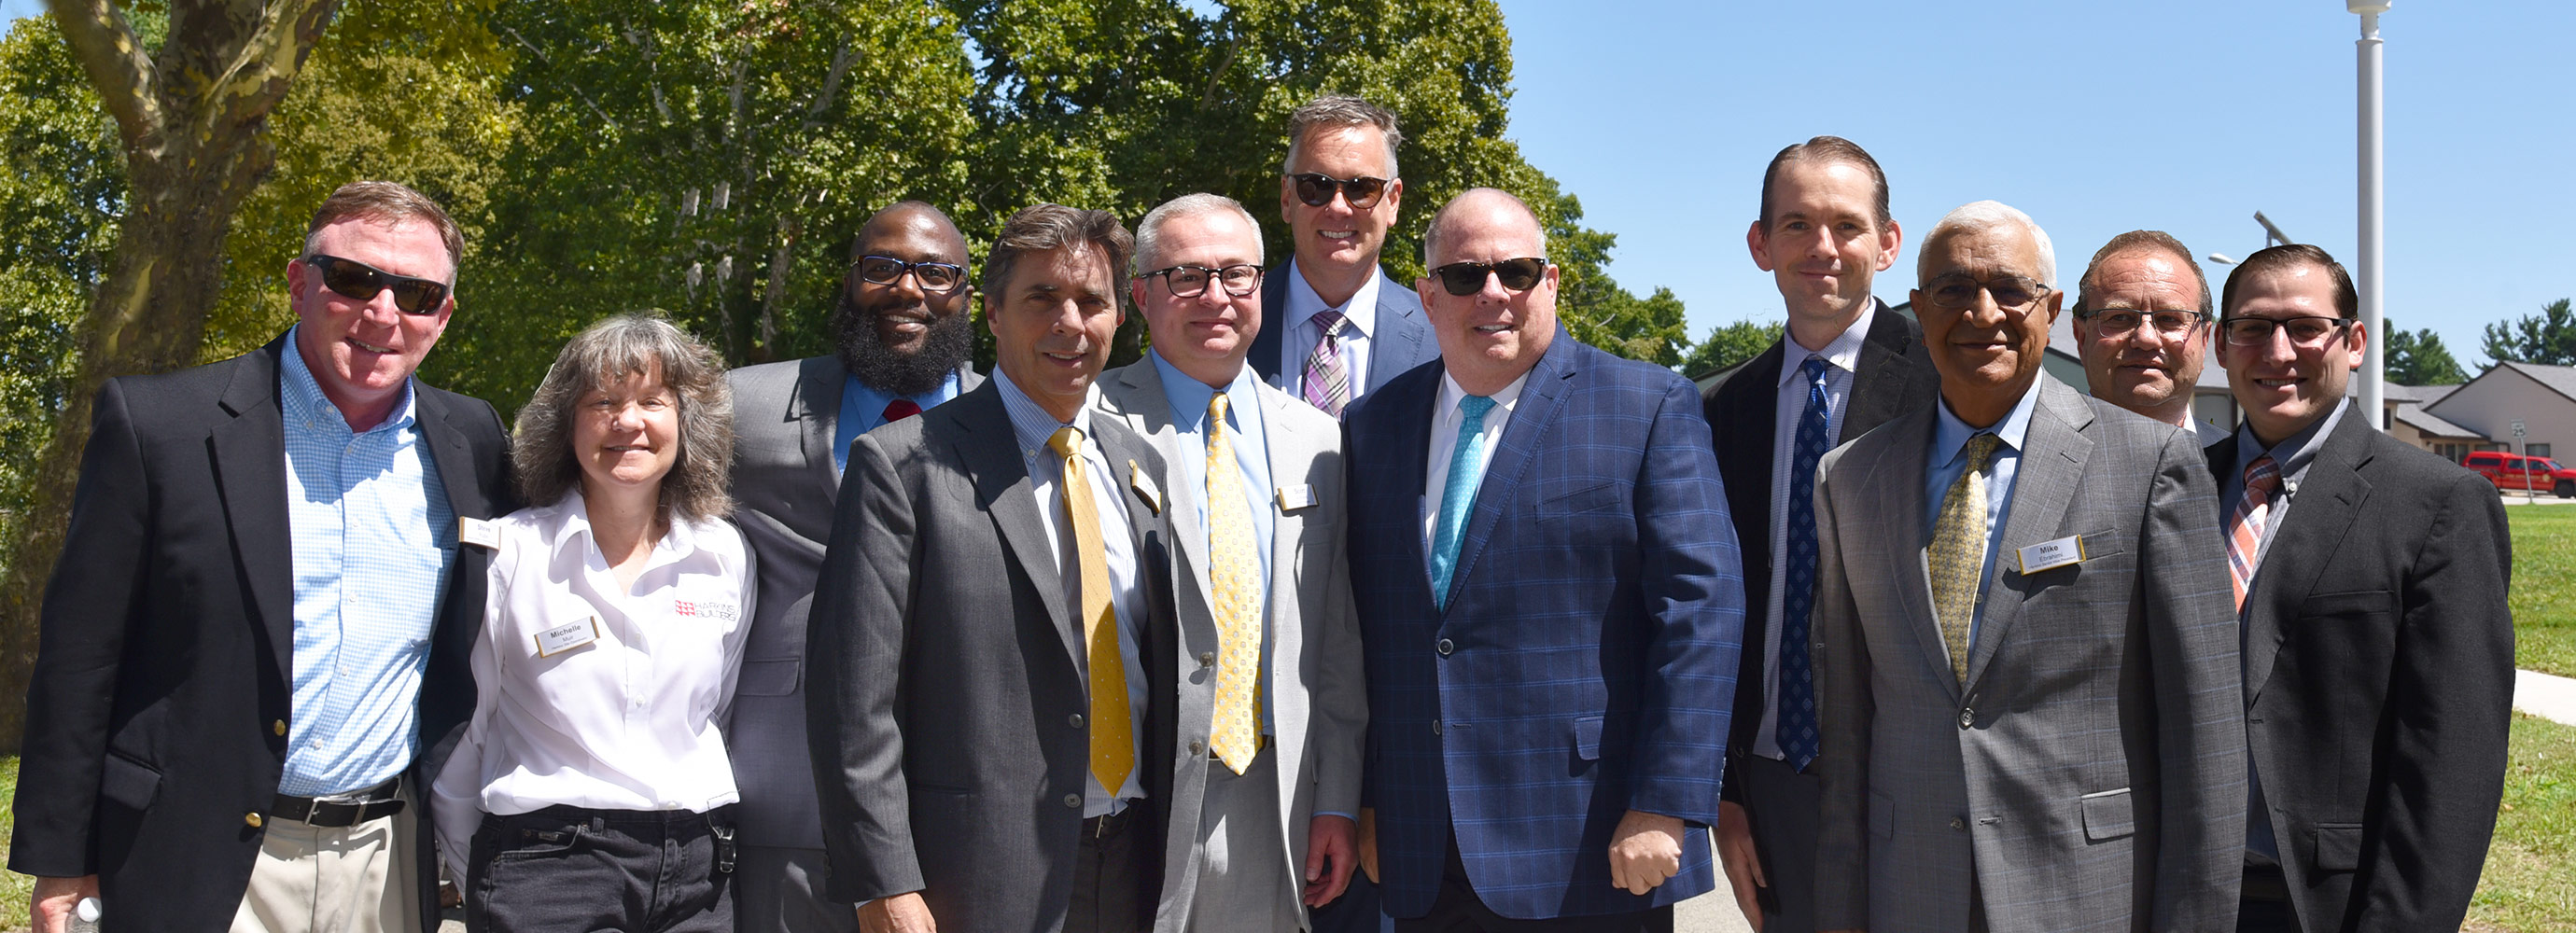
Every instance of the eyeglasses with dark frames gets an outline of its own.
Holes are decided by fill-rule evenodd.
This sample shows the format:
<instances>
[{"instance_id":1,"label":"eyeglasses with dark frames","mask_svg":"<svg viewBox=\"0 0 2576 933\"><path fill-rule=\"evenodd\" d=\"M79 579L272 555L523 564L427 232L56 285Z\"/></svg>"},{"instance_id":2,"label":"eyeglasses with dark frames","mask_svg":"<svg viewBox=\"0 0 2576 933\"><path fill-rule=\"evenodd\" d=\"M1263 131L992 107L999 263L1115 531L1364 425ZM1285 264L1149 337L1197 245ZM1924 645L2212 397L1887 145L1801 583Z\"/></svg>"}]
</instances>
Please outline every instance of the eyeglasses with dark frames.
<instances>
[{"instance_id":1,"label":"eyeglasses with dark frames","mask_svg":"<svg viewBox=\"0 0 2576 933\"><path fill-rule=\"evenodd\" d=\"M1259 289L1264 271L1261 266L1252 264L1236 264L1222 267L1179 265L1138 274L1135 278L1140 280L1160 277L1169 293L1178 298L1193 298L1203 296L1212 280L1218 282L1226 294L1238 297L1250 295Z\"/></svg>"},{"instance_id":2,"label":"eyeglasses with dark frames","mask_svg":"<svg viewBox=\"0 0 2576 933\"><path fill-rule=\"evenodd\" d=\"M1370 177L1357 177L1345 180L1317 173L1298 173L1287 176L1294 181L1294 191L1301 202L1312 207L1329 206L1337 189L1353 210L1367 210L1375 207L1391 183L1389 179Z\"/></svg>"},{"instance_id":3,"label":"eyeglasses with dark frames","mask_svg":"<svg viewBox=\"0 0 2576 933\"><path fill-rule=\"evenodd\" d=\"M2220 325L2228 344L2243 347L2265 346L2271 343L2276 330L2287 334L2293 346L2312 349L2325 346L2330 336L2342 331L2357 320L2349 318L2317 316L2304 316L2285 318L2238 317L2225 320Z\"/></svg>"},{"instance_id":4,"label":"eyeglasses with dark frames","mask_svg":"<svg viewBox=\"0 0 2576 933\"><path fill-rule=\"evenodd\" d=\"M1517 292L1530 290L1541 280L1550 261L1542 257L1523 257L1487 263L1465 262L1449 264L1430 270L1430 275L1439 279L1447 292L1454 296L1471 296L1483 290L1488 275L1495 276L1506 290Z\"/></svg>"},{"instance_id":5,"label":"eyeglasses with dark frames","mask_svg":"<svg viewBox=\"0 0 2576 933\"><path fill-rule=\"evenodd\" d=\"M960 265L936 262L910 262L893 257L872 254L863 256L851 263L863 281L881 285L894 285L907 273L914 275L921 288L928 292L945 293L965 283L966 270Z\"/></svg>"}]
</instances>

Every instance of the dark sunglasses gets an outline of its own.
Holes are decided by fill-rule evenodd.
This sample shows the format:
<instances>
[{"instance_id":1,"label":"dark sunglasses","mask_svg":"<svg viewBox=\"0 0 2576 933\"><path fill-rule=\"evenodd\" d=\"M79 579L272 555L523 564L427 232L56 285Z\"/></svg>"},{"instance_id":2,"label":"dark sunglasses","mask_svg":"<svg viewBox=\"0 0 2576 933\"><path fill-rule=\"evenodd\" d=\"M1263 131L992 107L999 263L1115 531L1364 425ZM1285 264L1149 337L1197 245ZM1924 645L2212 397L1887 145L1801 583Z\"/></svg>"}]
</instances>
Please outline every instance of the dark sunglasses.
<instances>
[{"instance_id":1,"label":"dark sunglasses","mask_svg":"<svg viewBox=\"0 0 2576 933\"><path fill-rule=\"evenodd\" d=\"M1538 284L1550 262L1542 257L1523 257L1488 263L1461 262L1442 266L1431 270L1431 274L1440 279L1445 290L1453 296L1470 296L1482 291L1488 274L1496 276L1504 288L1511 291L1525 291Z\"/></svg>"},{"instance_id":2,"label":"dark sunglasses","mask_svg":"<svg viewBox=\"0 0 2576 933\"><path fill-rule=\"evenodd\" d=\"M879 285L894 285L907 272L912 273L924 291L943 293L954 289L965 281L965 269L959 265L935 262L911 262L892 257L871 254L864 255L852 264L862 280Z\"/></svg>"},{"instance_id":3,"label":"dark sunglasses","mask_svg":"<svg viewBox=\"0 0 2576 933\"><path fill-rule=\"evenodd\" d=\"M399 275L381 270L356 261L333 256L317 254L303 257L303 262L320 272L323 284L331 291L349 299L363 302L372 301L382 290L392 290L396 307L404 313L414 315L434 315L441 307L449 292L449 285L435 280Z\"/></svg>"},{"instance_id":4,"label":"dark sunglasses","mask_svg":"<svg viewBox=\"0 0 2576 933\"><path fill-rule=\"evenodd\" d=\"M1295 193L1301 202L1311 207L1324 207L1332 202L1335 191L1339 191L1353 210L1367 210L1375 206L1390 184L1388 179L1361 177L1343 180L1316 173L1299 173L1288 176L1293 180Z\"/></svg>"}]
</instances>

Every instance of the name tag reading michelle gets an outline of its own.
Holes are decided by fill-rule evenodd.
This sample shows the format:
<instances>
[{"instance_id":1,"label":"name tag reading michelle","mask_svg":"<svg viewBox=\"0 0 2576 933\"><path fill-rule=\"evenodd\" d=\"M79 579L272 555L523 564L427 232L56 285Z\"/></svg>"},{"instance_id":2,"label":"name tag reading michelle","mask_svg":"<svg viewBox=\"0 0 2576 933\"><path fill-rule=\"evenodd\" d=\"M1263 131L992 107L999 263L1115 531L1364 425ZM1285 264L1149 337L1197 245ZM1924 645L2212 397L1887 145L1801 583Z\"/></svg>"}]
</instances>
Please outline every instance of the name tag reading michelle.
<instances>
[{"instance_id":1,"label":"name tag reading michelle","mask_svg":"<svg viewBox=\"0 0 2576 933\"><path fill-rule=\"evenodd\" d=\"M597 621L594 617L537 632L534 637L539 658L549 657L591 644L598 639Z\"/></svg>"},{"instance_id":2,"label":"name tag reading michelle","mask_svg":"<svg viewBox=\"0 0 2576 933\"><path fill-rule=\"evenodd\" d=\"M465 544L496 550L500 542L500 535L497 524L493 521L464 516L458 516L458 539Z\"/></svg>"},{"instance_id":3,"label":"name tag reading michelle","mask_svg":"<svg viewBox=\"0 0 2576 933\"><path fill-rule=\"evenodd\" d=\"M1318 503L1317 495L1311 485L1302 484L1294 486L1279 487L1275 492L1279 509L1283 512L1293 511L1314 506Z\"/></svg>"},{"instance_id":4,"label":"name tag reading michelle","mask_svg":"<svg viewBox=\"0 0 2576 933\"><path fill-rule=\"evenodd\" d=\"M1127 462L1130 468L1131 488L1149 508L1152 512L1159 515L1162 508L1162 497L1159 489L1152 479L1143 473L1137 462L1131 459Z\"/></svg>"},{"instance_id":5,"label":"name tag reading michelle","mask_svg":"<svg viewBox=\"0 0 2576 933\"><path fill-rule=\"evenodd\" d=\"M2021 575L2028 575L2047 570L2079 563L2085 559L2081 536L2069 536L2018 548L2018 555Z\"/></svg>"}]
</instances>

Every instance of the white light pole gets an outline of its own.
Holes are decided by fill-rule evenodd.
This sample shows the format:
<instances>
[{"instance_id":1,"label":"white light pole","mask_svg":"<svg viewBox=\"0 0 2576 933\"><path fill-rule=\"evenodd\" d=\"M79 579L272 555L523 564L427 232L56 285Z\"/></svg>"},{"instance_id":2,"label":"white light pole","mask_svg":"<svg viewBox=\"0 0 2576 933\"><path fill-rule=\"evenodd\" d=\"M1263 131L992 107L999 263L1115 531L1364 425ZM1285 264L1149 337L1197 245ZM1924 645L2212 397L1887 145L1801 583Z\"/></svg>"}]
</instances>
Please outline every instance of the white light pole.
<instances>
[{"instance_id":1,"label":"white light pole","mask_svg":"<svg viewBox=\"0 0 2576 933\"><path fill-rule=\"evenodd\" d=\"M2382 84L2381 77L2382 45L2377 18L2391 7L2391 0L2346 0L2347 10L2360 16L2361 36L2357 41L2358 99L2358 225L2357 288L2360 299L2360 315L2369 339L2362 360L2360 401L2373 425L2385 431L2384 388L2384 254Z\"/></svg>"}]
</instances>

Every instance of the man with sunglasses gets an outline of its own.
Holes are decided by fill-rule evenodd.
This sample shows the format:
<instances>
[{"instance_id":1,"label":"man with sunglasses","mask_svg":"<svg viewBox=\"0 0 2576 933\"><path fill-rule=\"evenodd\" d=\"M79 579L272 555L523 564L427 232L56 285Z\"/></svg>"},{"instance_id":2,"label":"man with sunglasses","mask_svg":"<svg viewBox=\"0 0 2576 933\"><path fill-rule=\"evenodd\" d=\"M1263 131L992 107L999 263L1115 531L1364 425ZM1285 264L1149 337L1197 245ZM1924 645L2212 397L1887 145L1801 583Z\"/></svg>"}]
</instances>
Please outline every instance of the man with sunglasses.
<instances>
[{"instance_id":1,"label":"man with sunglasses","mask_svg":"<svg viewBox=\"0 0 2576 933\"><path fill-rule=\"evenodd\" d=\"M2491 484L2443 459L2389 437L2345 395L2368 341L2351 278L2325 251L2309 245L2282 245L2247 256L2224 283L2220 359L2246 421L2206 452L2216 477L2244 645L2243 688L2252 771L2251 820L2243 837L2241 929L2252 931L2458 930L2481 873L2501 793L2514 674L2512 621L2506 599L2513 548L2502 508Z\"/></svg>"},{"instance_id":2,"label":"man with sunglasses","mask_svg":"<svg viewBox=\"0 0 2576 933\"><path fill-rule=\"evenodd\" d=\"M1266 277L1262 293L1265 318L1273 323L1256 337L1249 355L1252 365L1271 384L1339 418L1349 404L1439 353L1417 297L1382 271L1379 263L1386 236L1396 220L1405 185L1398 174L1397 149L1403 138L1394 115L1358 97L1335 95L1316 99L1290 114L1289 149L1282 168L1280 207L1293 236L1293 256L1285 267Z\"/></svg>"},{"instance_id":3,"label":"man with sunglasses","mask_svg":"<svg viewBox=\"0 0 2576 933\"><path fill-rule=\"evenodd\" d=\"M2081 394L2044 373L2042 360L2061 301L2049 240L2024 213L1987 200L1953 210L1923 240L1912 302L1940 380L1936 403L1900 416L1825 456L1814 493L1819 549L1815 642L1825 748L1816 897L1820 928L1878 930L2229 931L2233 924L2245 778L2234 637L2209 482L2192 435Z\"/></svg>"},{"instance_id":4,"label":"man with sunglasses","mask_svg":"<svg viewBox=\"0 0 2576 933\"><path fill-rule=\"evenodd\" d=\"M2184 245L2163 231L2137 230L2118 235L2097 251L2080 279L2073 312L2073 328L2091 394L2148 418L2190 429L2203 447L2229 436L2229 432L2192 416L2195 387L2209 355L2211 293L2202 270Z\"/></svg>"},{"instance_id":5,"label":"man with sunglasses","mask_svg":"<svg viewBox=\"0 0 2576 933\"><path fill-rule=\"evenodd\" d=\"M1840 137L1821 136L1781 149L1765 172L1759 212L1746 237L1756 266L1773 274L1787 310L1784 336L1747 363L1723 374L1704 399L1747 573L1748 619L1728 743L1728 768L1717 838L1719 854L1740 911L1763 933L1814 933L1813 878L1819 784L1813 761L1820 751L1809 637L1816 557L1811 488L1817 460L1831 447L1867 432L1906 409L1926 404L1938 384L1914 318L1891 311L1871 294L1874 275L1896 261L1904 236L1891 214L1885 174L1866 150Z\"/></svg>"},{"instance_id":6,"label":"man with sunglasses","mask_svg":"<svg viewBox=\"0 0 2576 933\"><path fill-rule=\"evenodd\" d=\"M1100 408L1155 444L1172 471L1169 493L1180 549L1207 574L1182 583L1203 597L1180 600L1181 660L1176 769L1159 928L1224 933L1297 933L1310 909L1336 901L1354 868L1366 698L1342 532L1346 505L1340 427L1333 419L1261 381L1245 362L1261 320L1262 241L1255 220L1237 201L1214 194L1190 194L1158 206L1139 223L1129 293L1153 336L1147 358L1101 375Z\"/></svg>"},{"instance_id":7,"label":"man with sunglasses","mask_svg":"<svg viewBox=\"0 0 2576 933\"><path fill-rule=\"evenodd\" d=\"M837 354L744 367L729 374L737 414L732 494L741 507L735 516L757 557L759 591L727 734L742 799L737 808L736 926L745 933L855 930L853 905L830 901L821 891L825 857L805 721L807 618L851 441L872 429L951 400L985 381L969 365L973 342L967 246L950 219L931 204L906 200L876 212L859 231L830 326Z\"/></svg>"},{"instance_id":8,"label":"man with sunglasses","mask_svg":"<svg viewBox=\"0 0 2576 933\"><path fill-rule=\"evenodd\" d=\"M10 868L39 878L30 907L34 930L58 933L81 897L101 897L106 929L145 931L367 931L436 929L438 904L430 833L420 825L420 780L435 773L475 702L468 657L483 611L492 519L510 510L505 433L491 405L421 384L413 374L451 319L461 235L436 203L399 183L361 182L340 187L316 211L301 254L284 269L297 322L285 335L250 354L169 374L113 378L100 391L63 552L48 586L17 796Z\"/></svg>"},{"instance_id":9,"label":"man with sunglasses","mask_svg":"<svg viewBox=\"0 0 2576 933\"><path fill-rule=\"evenodd\" d=\"M1674 904L1714 887L1706 828L1714 823L1743 614L1742 585L1732 523L1695 385L1665 368L1620 359L1577 342L1560 327L1554 307L1559 281L1537 219L1518 198L1491 188L1461 193L1429 224L1421 294L1443 355L1401 376L1352 409L1346 424L1351 459L1350 566L1367 658L1376 850L1386 910L1400 931L1670 931Z\"/></svg>"}]
</instances>

